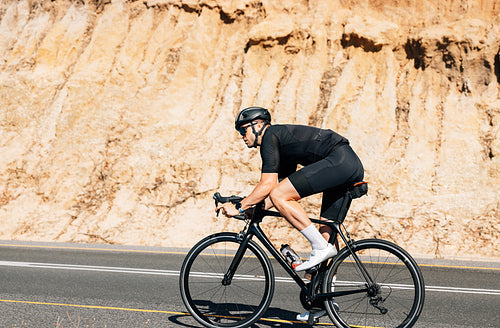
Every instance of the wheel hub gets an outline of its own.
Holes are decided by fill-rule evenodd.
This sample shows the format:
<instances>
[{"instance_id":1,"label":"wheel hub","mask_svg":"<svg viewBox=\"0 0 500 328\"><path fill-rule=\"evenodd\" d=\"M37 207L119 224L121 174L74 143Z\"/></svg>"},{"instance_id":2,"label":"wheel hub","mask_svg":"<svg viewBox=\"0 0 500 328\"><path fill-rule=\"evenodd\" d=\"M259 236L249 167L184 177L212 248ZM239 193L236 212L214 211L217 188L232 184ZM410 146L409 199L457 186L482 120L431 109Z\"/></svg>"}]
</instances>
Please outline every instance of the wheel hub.
<instances>
[{"instance_id":1,"label":"wheel hub","mask_svg":"<svg viewBox=\"0 0 500 328\"><path fill-rule=\"evenodd\" d=\"M367 293L368 295L368 296L373 298L374 297L380 293L380 286L376 284L374 284L370 286L369 285Z\"/></svg>"}]
</instances>

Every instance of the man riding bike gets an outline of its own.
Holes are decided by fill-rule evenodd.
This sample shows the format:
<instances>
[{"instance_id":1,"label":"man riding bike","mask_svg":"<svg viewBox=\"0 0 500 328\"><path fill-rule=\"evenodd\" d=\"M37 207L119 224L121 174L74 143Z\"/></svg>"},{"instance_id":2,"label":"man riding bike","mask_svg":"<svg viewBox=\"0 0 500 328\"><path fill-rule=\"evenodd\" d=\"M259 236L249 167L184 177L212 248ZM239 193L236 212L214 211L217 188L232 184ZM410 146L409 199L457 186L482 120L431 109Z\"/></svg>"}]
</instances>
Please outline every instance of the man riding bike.
<instances>
[{"instance_id":1,"label":"man riding bike","mask_svg":"<svg viewBox=\"0 0 500 328\"><path fill-rule=\"evenodd\" d=\"M248 148L260 147L262 162L261 178L251 193L238 204L226 203L218 205L216 210L222 209L224 215L230 217L242 214L248 209L264 200L267 208L274 206L295 228L299 230L310 243L312 250L309 259L297 267L296 271L307 270L336 255L338 249L328 242L331 232L330 227L322 226L319 230L313 225L304 209L298 202L301 198L322 192L321 219L334 219L342 204L342 197L347 186L363 180L364 170L361 161L350 146L348 140L331 130L302 125L271 125L271 115L267 109L260 107L248 107L239 112L235 121L235 127L241 135ZM298 165L304 166L297 170Z\"/></svg>"}]
</instances>

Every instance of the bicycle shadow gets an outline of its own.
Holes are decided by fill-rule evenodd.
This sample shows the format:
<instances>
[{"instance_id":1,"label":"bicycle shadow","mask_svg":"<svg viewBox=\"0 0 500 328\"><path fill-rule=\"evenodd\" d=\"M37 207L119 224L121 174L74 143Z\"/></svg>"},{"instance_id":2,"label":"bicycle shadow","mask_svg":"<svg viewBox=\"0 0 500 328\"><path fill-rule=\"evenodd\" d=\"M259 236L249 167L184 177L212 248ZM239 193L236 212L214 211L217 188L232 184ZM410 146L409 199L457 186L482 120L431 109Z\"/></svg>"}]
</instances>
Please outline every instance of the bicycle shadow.
<instances>
[{"instance_id":1,"label":"bicycle shadow","mask_svg":"<svg viewBox=\"0 0 500 328\"><path fill-rule=\"evenodd\" d=\"M292 326L302 328L311 327L306 323L302 323L296 320L297 312L286 310L279 308L274 307L270 307L262 318L250 327L253 328L271 327L275 327ZM204 327L197 323L192 324L194 321L190 314L178 314L167 317L169 321L178 326L193 328Z\"/></svg>"}]
</instances>

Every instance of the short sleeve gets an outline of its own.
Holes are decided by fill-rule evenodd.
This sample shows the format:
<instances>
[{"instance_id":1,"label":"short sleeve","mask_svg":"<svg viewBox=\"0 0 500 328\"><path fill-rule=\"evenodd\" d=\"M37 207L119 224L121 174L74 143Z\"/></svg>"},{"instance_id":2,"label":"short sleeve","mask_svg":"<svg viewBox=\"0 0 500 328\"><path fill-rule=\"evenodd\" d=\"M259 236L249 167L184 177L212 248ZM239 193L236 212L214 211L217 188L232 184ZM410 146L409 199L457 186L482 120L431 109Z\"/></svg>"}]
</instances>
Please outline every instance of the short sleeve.
<instances>
[{"instance_id":1,"label":"short sleeve","mask_svg":"<svg viewBox=\"0 0 500 328\"><path fill-rule=\"evenodd\" d=\"M262 173L278 173L280 166L279 141L276 135L268 128L266 132L264 133L260 150L262 161Z\"/></svg>"}]
</instances>

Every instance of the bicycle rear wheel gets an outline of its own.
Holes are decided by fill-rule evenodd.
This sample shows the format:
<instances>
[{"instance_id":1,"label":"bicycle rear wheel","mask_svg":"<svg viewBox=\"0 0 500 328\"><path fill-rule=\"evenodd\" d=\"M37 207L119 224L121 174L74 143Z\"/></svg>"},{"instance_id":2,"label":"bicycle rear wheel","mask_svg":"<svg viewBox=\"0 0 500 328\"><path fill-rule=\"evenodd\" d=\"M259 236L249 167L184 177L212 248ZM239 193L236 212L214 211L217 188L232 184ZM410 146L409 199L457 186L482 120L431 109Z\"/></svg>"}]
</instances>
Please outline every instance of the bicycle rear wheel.
<instances>
[{"instance_id":1,"label":"bicycle rear wheel","mask_svg":"<svg viewBox=\"0 0 500 328\"><path fill-rule=\"evenodd\" d=\"M241 242L235 233L221 233L207 237L194 246L185 259L181 269L180 278L180 285L181 295L185 305L189 311L197 321L206 327L247 327L256 321L265 313L271 301L274 289L274 273L269 259L258 245L250 240L243 257L230 284L223 283L223 279Z\"/></svg>"},{"instance_id":2,"label":"bicycle rear wheel","mask_svg":"<svg viewBox=\"0 0 500 328\"><path fill-rule=\"evenodd\" d=\"M356 256L360 259L372 281L368 282L352 254L346 247L336 257L328 269L323 286L323 292L345 292L345 295L335 297L338 307L333 307L333 299L325 300L325 306L332 321L339 327L375 327L408 328L413 326L421 313L424 301L424 282L420 269L412 257L399 246L384 240L369 239L355 242L351 247Z\"/></svg>"}]
</instances>

